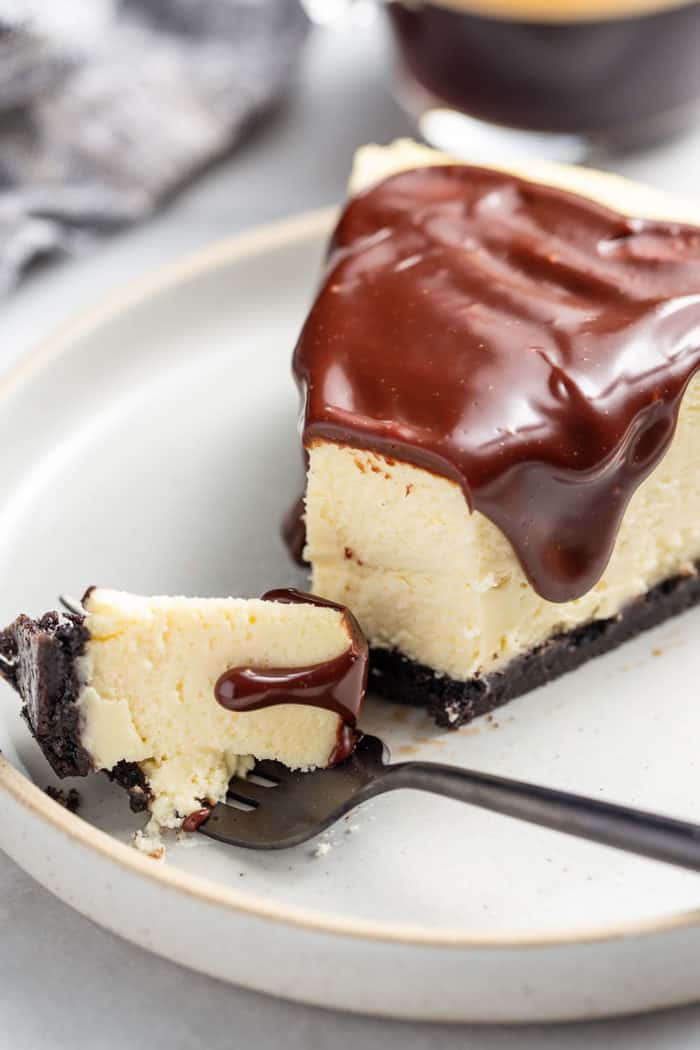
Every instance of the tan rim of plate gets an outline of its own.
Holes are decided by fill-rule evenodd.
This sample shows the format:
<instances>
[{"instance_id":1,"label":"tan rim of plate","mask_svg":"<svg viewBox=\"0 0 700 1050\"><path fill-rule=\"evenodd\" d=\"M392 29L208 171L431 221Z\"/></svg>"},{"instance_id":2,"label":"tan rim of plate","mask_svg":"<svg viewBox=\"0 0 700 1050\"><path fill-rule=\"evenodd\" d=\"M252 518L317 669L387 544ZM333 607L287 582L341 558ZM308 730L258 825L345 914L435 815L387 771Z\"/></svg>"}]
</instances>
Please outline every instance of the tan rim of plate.
<instances>
[{"instance_id":1,"label":"tan rim of plate","mask_svg":"<svg viewBox=\"0 0 700 1050\"><path fill-rule=\"evenodd\" d=\"M667 932L679 928L700 925L700 909L686 911L662 919L600 928L582 934L576 931L511 938L504 936L475 938L451 931L430 932L417 925L356 920L332 913L322 915L305 908L279 908L258 896L247 895L207 879L159 863L106 834L54 802L0 754L0 791L78 844L87 847L135 875L216 906L263 919L298 926L313 932L417 946L472 949L487 948L532 948L591 943ZM58 354L70 351L73 341L90 333L125 311L157 295L194 280L211 271L276 248L328 235L337 209L326 208L274 223L214 244L129 284L62 327L23 358L0 384L0 412L3 399Z\"/></svg>"}]
</instances>

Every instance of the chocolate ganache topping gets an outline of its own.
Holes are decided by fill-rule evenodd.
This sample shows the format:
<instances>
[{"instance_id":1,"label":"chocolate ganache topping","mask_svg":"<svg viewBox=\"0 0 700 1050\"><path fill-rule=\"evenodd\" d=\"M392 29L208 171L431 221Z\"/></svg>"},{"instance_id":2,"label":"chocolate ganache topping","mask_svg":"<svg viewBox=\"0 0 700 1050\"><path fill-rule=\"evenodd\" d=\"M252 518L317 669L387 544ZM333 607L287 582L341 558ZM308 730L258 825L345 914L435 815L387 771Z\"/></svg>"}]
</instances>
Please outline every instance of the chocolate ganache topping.
<instances>
[{"instance_id":1,"label":"chocolate ganache topping","mask_svg":"<svg viewBox=\"0 0 700 1050\"><path fill-rule=\"evenodd\" d=\"M443 475L461 485L470 509L483 513L506 534L530 582L543 598L560 603L583 595L599 580L608 562L623 513L636 488L661 460L673 437L682 395L700 363L700 228L625 217L579 196L490 170L450 164L421 168L394 175L350 200L335 230L323 283L294 353L295 375L305 398L304 441L307 448L318 438L370 449Z\"/></svg>"},{"instance_id":2,"label":"chocolate ganache topping","mask_svg":"<svg viewBox=\"0 0 700 1050\"><path fill-rule=\"evenodd\" d=\"M276 668L240 667L229 669L220 676L215 687L216 700L225 708L241 712L282 704L300 704L314 706L337 713L342 720L335 749L329 758L328 766L337 764L351 753L359 737L356 726L366 689L368 672L368 650L367 643L355 619L347 609L328 600L293 589L270 590L261 597L266 601L313 605L333 609L343 614L349 635L348 648L336 658L316 664L293 668L284 667Z\"/></svg>"}]
</instances>

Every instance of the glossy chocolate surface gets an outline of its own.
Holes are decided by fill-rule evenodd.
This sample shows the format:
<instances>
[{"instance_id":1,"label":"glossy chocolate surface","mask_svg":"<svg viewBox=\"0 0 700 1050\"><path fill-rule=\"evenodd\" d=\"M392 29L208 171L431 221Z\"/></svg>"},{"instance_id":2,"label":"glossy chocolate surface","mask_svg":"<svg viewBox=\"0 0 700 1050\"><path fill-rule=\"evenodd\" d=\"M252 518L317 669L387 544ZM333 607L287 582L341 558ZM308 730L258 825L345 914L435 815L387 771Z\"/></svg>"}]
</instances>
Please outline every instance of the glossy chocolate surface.
<instances>
[{"instance_id":1,"label":"glossy chocolate surface","mask_svg":"<svg viewBox=\"0 0 700 1050\"><path fill-rule=\"evenodd\" d=\"M299 565L305 565L303 553L306 541L306 533L304 516L305 510L303 497L300 497L292 506L283 519L281 530L282 539L292 559Z\"/></svg>"},{"instance_id":2,"label":"glossy chocolate surface","mask_svg":"<svg viewBox=\"0 0 700 1050\"><path fill-rule=\"evenodd\" d=\"M337 226L322 287L302 332L294 357L295 374L305 396L304 444L320 438L374 450L458 481L470 506L490 518L508 537L531 583L544 598L561 603L586 593L602 577L624 510L636 487L657 465L672 440L682 394L700 362L700 228L626 218L580 197L489 170L452 165L427 167L397 174L350 200Z\"/></svg>"},{"instance_id":3,"label":"glossy chocolate surface","mask_svg":"<svg viewBox=\"0 0 700 1050\"><path fill-rule=\"evenodd\" d=\"M271 590L263 595L263 600L299 604L312 604L319 607L330 608L343 614L349 633L348 648L336 658L316 664L293 668L286 667L274 668L238 667L229 669L220 676L215 687L215 695L219 704L228 709L243 712L281 704L299 704L313 706L335 712L341 718L336 746L329 759L329 765L337 764L351 753L358 738L355 728L366 690L368 667L368 650L366 641L352 614L343 607L321 598L292 589Z\"/></svg>"},{"instance_id":4,"label":"glossy chocolate surface","mask_svg":"<svg viewBox=\"0 0 700 1050\"><path fill-rule=\"evenodd\" d=\"M385 5L402 61L411 76L440 104L445 104L482 119L515 127L552 132L574 132L635 143L669 134L693 118L692 104L700 97L700 66L697 41L700 36L700 3L695 2L644 14L567 22L562 14L548 23L544 14L536 19L495 17L431 3L393 3Z\"/></svg>"}]
</instances>

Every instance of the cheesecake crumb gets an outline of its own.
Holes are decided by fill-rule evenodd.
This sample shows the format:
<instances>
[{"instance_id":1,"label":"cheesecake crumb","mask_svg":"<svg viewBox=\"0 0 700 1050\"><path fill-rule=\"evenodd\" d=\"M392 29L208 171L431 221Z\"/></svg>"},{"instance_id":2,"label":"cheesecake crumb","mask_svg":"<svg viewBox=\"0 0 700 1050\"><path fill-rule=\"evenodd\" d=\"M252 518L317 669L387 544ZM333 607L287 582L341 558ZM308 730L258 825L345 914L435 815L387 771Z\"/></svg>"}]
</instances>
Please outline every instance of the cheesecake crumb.
<instances>
[{"instance_id":1,"label":"cheesecake crumb","mask_svg":"<svg viewBox=\"0 0 700 1050\"><path fill-rule=\"evenodd\" d=\"M663 649L657 647L652 650L652 655L656 657L663 655Z\"/></svg>"},{"instance_id":2,"label":"cheesecake crumb","mask_svg":"<svg viewBox=\"0 0 700 1050\"><path fill-rule=\"evenodd\" d=\"M132 838L132 845L139 851L151 857L156 860L162 860L165 854L165 847L162 840L160 827L154 819L152 818L143 830L136 831Z\"/></svg>"},{"instance_id":3,"label":"cheesecake crumb","mask_svg":"<svg viewBox=\"0 0 700 1050\"><path fill-rule=\"evenodd\" d=\"M444 711L445 717L448 724L448 728L454 727L460 718L461 711L458 703L448 703L445 704Z\"/></svg>"},{"instance_id":4,"label":"cheesecake crumb","mask_svg":"<svg viewBox=\"0 0 700 1050\"><path fill-rule=\"evenodd\" d=\"M345 830L345 834L348 835L356 833L359 831L359 825L355 824L353 825L349 825Z\"/></svg>"},{"instance_id":5,"label":"cheesecake crumb","mask_svg":"<svg viewBox=\"0 0 700 1050\"><path fill-rule=\"evenodd\" d=\"M202 835L197 835L178 829L175 835L177 844L182 848L189 849L201 847L207 847L213 844L213 840Z\"/></svg>"},{"instance_id":6,"label":"cheesecake crumb","mask_svg":"<svg viewBox=\"0 0 700 1050\"><path fill-rule=\"evenodd\" d=\"M320 858L327 855L331 851L332 847L330 843L325 841L318 844L313 851L313 856L316 858Z\"/></svg>"}]
</instances>

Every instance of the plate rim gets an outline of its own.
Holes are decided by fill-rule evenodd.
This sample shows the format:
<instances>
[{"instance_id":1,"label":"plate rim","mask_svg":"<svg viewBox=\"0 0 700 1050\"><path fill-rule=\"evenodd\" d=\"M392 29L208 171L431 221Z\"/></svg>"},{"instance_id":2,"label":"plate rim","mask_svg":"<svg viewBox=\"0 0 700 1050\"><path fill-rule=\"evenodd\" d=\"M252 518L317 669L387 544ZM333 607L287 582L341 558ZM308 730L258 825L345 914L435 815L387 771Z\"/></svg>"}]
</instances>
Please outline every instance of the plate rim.
<instances>
[{"instance_id":1,"label":"plate rim","mask_svg":"<svg viewBox=\"0 0 700 1050\"><path fill-rule=\"evenodd\" d=\"M670 932L683 928L700 927L700 908L688 909L657 919L631 921L585 930L563 930L540 934L473 936L454 930L431 931L417 924L353 918L330 912L318 912L308 908L275 905L259 895L245 894L214 880L159 863L61 807L0 753L0 791L63 834L138 876L213 905L253 917L300 927L312 932L359 939L432 948L493 949L559 948L576 945L591 945ZM76 313L28 351L0 378L0 406L57 355L70 351L74 343L128 311L178 287L245 258L329 233L338 211L337 206L329 206L261 225L213 242L154 269L143 276L124 283L92 305Z\"/></svg>"}]
</instances>

